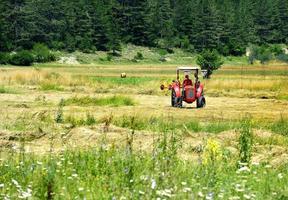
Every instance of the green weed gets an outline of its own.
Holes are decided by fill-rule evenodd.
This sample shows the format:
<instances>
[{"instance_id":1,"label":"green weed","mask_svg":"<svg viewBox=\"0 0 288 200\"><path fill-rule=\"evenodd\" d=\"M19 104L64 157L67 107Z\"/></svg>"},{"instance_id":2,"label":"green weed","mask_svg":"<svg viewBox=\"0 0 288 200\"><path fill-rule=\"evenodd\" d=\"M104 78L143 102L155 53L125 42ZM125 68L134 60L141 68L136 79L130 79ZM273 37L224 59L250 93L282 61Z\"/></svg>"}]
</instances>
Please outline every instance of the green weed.
<instances>
[{"instance_id":1,"label":"green weed","mask_svg":"<svg viewBox=\"0 0 288 200\"><path fill-rule=\"evenodd\" d=\"M252 127L250 118L246 118L241 121L240 132L239 143L240 159L240 163L243 163L250 164L252 155L253 139L253 135L251 127Z\"/></svg>"}]
</instances>

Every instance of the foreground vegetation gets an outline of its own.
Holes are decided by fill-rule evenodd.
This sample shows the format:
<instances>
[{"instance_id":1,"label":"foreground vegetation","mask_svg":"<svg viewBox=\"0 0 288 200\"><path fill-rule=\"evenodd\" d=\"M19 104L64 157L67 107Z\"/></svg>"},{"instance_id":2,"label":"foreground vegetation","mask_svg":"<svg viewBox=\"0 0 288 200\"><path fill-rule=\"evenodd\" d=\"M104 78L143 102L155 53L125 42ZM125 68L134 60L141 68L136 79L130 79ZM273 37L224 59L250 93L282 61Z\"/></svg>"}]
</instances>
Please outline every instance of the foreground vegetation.
<instances>
[{"instance_id":1,"label":"foreground vegetation","mask_svg":"<svg viewBox=\"0 0 288 200\"><path fill-rule=\"evenodd\" d=\"M230 154L214 140L208 140L203 150L200 150L198 162L184 161L178 158L177 153L178 149L181 144L180 137L175 131L164 131L159 138L153 144L153 150L151 154L145 152L134 150L133 141L133 132L128 134L125 148L118 148L107 143L103 140L96 148L88 150L65 151L56 155L52 153L44 157L28 154L22 150L20 154L8 153L9 159L0 161L0 183L1 199L13 199L18 198L23 199L30 198L49 199L76 198L99 199L152 199L156 198L167 199L255 199L286 199L288 195L287 183L288 179L287 166L276 168L264 163L242 163L235 157ZM249 151L244 143L239 151Z\"/></svg>"}]
</instances>

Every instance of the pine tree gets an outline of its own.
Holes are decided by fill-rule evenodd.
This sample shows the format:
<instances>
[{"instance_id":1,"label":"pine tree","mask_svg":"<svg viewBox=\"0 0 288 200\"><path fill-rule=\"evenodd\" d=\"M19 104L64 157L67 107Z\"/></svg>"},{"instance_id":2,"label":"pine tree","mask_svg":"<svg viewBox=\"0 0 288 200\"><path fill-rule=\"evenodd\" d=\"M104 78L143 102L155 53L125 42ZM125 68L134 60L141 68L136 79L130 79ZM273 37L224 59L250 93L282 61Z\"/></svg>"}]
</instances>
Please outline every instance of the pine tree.
<instances>
[{"instance_id":1,"label":"pine tree","mask_svg":"<svg viewBox=\"0 0 288 200\"><path fill-rule=\"evenodd\" d=\"M200 51L207 48L210 49L216 49L220 44L220 37L222 29L223 29L221 23L218 11L215 5L215 1L211 0L200 0L197 6L197 10L198 10L196 17L197 19L195 23L195 34L193 39L196 49Z\"/></svg>"},{"instance_id":2,"label":"pine tree","mask_svg":"<svg viewBox=\"0 0 288 200\"><path fill-rule=\"evenodd\" d=\"M121 50L121 43L119 35L120 35L119 26L119 22L117 16L119 12L119 8L117 2L113 0L111 0L106 4L107 8L107 12L105 14L105 20L107 35L108 41L106 45L107 49L112 51L113 55L117 55L118 53L116 52Z\"/></svg>"},{"instance_id":3,"label":"pine tree","mask_svg":"<svg viewBox=\"0 0 288 200\"><path fill-rule=\"evenodd\" d=\"M278 9L280 21L280 27L279 25L280 32L279 41L282 43L288 43L288 4L287 0L278 0Z\"/></svg>"},{"instance_id":4,"label":"pine tree","mask_svg":"<svg viewBox=\"0 0 288 200\"><path fill-rule=\"evenodd\" d=\"M155 3L150 5L154 7L152 7L151 10L153 14L151 15L151 19L149 23L151 23L151 31L150 38L154 38L158 40L159 41L154 41L159 47L164 48L170 48L172 45L172 37L174 33L173 27L172 12L171 6L169 0L157 0Z\"/></svg>"}]
</instances>

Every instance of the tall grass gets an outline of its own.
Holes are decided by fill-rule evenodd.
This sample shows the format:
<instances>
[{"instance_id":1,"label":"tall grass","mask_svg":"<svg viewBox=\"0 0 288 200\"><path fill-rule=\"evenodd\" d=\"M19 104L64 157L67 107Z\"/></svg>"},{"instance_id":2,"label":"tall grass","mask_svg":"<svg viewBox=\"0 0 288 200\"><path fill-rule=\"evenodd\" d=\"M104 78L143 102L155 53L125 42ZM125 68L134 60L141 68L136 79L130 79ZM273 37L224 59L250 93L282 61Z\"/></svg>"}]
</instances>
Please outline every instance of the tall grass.
<instances>
[{"instance_id":1,"label":"tall grass","mask_svg":"<svg viewBox=\"0 0 288 200\"><path fill-rule=\"evenodd\" d=\"M64 100L64 105L66 106L70 105L85 106L108 106L106 105L113 106L132 106L136 104L134 100L133 99L129 97L123 96L118 95L118 96L107 97L99 98L91 97L87 96L83 97L75 97L69 98Z\"/></svg>"},{"instance_id":2,"label":"tall grass","mask_svg":"<svg viewBox=\"0 0 288 200\"><path fill-rule=\"evenodd\" d=\"M2 199L80 199L172 199L284 199L288 198L287 188L288 176L287 166L282 168L275 169L268 165L252 164L250 168L245 167L238 169L235 164L236 161L230 158L226 159L217 159L223 156L223 152L211 142L207 144L203 160L210 158L209 162L201 163L180 160L173 151L177 148L177 141L173 140L172 132L168 132L163 135L162 139L154 144L154 150L152 154L141 152L127 151L127 148L107 147L104 142L100 147L85 151L66 151L56 155L52 155L42 157L26 154L22 157L13 155L8 159L0 160L0 187ZM220 163L216 170L215 160Z\"/></svg>"}]
</instances>

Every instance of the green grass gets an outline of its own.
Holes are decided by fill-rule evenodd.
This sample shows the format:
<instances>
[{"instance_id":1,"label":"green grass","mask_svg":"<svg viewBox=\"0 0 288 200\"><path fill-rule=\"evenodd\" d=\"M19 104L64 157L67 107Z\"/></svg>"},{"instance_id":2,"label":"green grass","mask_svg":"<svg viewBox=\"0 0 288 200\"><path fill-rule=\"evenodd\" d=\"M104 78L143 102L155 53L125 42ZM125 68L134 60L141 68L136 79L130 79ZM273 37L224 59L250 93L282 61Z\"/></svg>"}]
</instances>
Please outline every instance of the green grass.
<instances>
[{"instance_id":1,"label":"green grass","mask_svg":"<svg viewBox=\"0 0 288 200\"><path fill-rule=\"evenodd\" d=\"M0 94L16 94L17 92L13 89L7 87L1 86L0 87Z\"/></svg>"},{"instance_id":2,"label":"green grass","mask_svg":"<svg viewBox=\"0 0 288 200\"><path fill-rule=\"evenodd\" d=\"M183 132L199 132L218 133L229 130L235 129L239 127L239 122L234 121L228 122L214 122L202 123L197 120L191 120L181 121L174 119L172 124L170 119L160 117L156 117L134 116L129 116L125 115L117 118L114 118L112 123L119 127L129 128L137 130L146 130L160 132L164 130L179 130Z\"/></svg>"},{"instance_id":3,"label":"green grass","mask_svg":"<svg viewBox=\"0 0 288 200\"><path fill-rule=\"evenodd\" d=\"M110 83L116 86L125 85L132 85L136 86L147 83L148 82L152 81L159 80L159 79L152 77L134 77L120 78L120 76L118 77L91 77L91 79L93 82L102 83Z\"/></svg>"},{"instance_id":4,"label":"green grass","mask_svg":"<svg viewBox=\"0 0 288 200\"><path fill-rule=\"evenodd\" d=\"M52 83L45 83L40 85L40 89L43 91L65 91L63 90L65 89L60 86L56 84Z\"/></svg>"},{"instance_id":5,"label":"green grass","mask_svg":"<svg viewBox=\"0 0 288 200\"><path fill-rule=\"evenodd\" d=\"M288 118L280 117L282 118L277 121L273 123L268 126L270 130L276 133L280 134L284 136L288 136Z\"/></svg>"},{"instance_id":6,"label":"green grass","mask_svg":"<svg viewBox=\"0 0 288 200\"><path fill-rule=\"evenodd\" d=\"M216 161L212 164L204 164L196 162L180 160L177 155L177 143L173 142L170 135L163 135L163 139L153 145L153 154L126 150L130 148L107 148L104 142L101 147L85 151L66 151L62 153L42 157L25 154L8 154L9 159L0 161L0 199L17 199L21 198L44 199L145 199L169 198L176 199L288 199L288 193L287 189L288 175L287 166L272 168L268 165L252 165L247 168L237 168L237 159L230 157L220 150L222 155L221 160ZM204 159L203 155L199 158Z\"/></svg>"},{"instance_id":7,"label":"green grass","mask_svg":"<svg viewBox=\"0 0 288 200\"><path fill-rule=\"evenodd\" d=\"M65 118L64 123L68 123L72 125L73 127L82 126L88 126L95 125L97 122L94 116L88 113L86 114L86 118L80 118L80 119L70 115L69 116Z\"/></svg>"},{"instance_id":8,"label":"green grass","mask_svg":"<svg viewBox=\"0 0 288 200\"><path fill-rule=\"evenodd\" d=\"M67 106L71 105L84 106L132 106L136 104L134 100L133 99L129 97L123 96L118 95L118 96L107 97L99 98L91 97L87 96L83 97L75 97L69 98L64 100L64 105Z\"/></svg>"}]
</instances>

